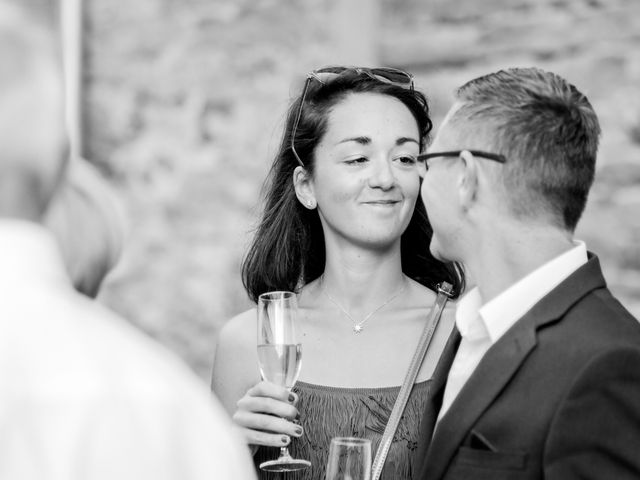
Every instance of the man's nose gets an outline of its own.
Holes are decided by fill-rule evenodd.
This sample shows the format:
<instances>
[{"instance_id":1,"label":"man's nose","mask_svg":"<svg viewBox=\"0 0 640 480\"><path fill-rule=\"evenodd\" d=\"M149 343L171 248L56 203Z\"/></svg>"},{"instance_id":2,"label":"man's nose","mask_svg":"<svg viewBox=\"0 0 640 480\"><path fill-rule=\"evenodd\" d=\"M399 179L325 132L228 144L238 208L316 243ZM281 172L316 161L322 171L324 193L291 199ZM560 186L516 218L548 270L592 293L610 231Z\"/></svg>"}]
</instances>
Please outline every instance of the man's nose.
<instances>
[{"instance_id":1,"label":"man's nose","mask_svg":"<svg viewBox=\"0 0 640 480\"><path fill-rule=\"evenodd\" d=\"M427 166L426 161L417 161L417 168L420 178L424 178L428 169Z\"/></svg>"}]
</instances>

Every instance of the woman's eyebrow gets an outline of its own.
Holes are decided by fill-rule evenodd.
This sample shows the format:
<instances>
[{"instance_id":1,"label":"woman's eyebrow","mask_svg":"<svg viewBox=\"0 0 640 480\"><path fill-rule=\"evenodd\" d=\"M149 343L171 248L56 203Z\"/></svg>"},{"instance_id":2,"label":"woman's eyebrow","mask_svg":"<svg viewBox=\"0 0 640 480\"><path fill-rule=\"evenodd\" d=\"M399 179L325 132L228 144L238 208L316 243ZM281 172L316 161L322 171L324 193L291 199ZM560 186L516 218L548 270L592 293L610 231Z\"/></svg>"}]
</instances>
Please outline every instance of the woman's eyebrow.
<instances>
[{"instance_id":1,"label":"woman's eyebrow","mask_svg":"<svg viewBox=\"0 0 640 480\"><path fill-rule=\"evenodd\" d=\"M367 145L373 142L372 141L371 138L366 136L358 136L356 137L350 137L340 140L336 144L348 143L349 142L354 142L358 143L362 145ZM401 137L396 140L396 145L398 146L402 145L406 143L414 143L419 145L419 141L414 138L408 137Z\"/></svg>"},{"instance_id":2,"label":"woman's eyebrow","mask_svg":"<svg viewBox=\"0 0 640 480\"><path fill-rule=\"evenodd\" d=\"M372 141L370 137L364 136L359 136L357 137L350 137L340 140L337 144L347 143L350 142L354 142L358 143L362 145L367 145L371 143L372 143Z\"/></svg>"},{"instance_id":3,"label":"woman's eyebrow","mask_svg":"<svg viewBox=\"0 0 640 480\"><path fill-rule=\"evenodd\" d=\"M419 145L419 143L416 139L409 137L401 137L396 140L396 145L398 145L399 146L409 142L417 143L415 144Z\"/></svg>"}]
</instances>

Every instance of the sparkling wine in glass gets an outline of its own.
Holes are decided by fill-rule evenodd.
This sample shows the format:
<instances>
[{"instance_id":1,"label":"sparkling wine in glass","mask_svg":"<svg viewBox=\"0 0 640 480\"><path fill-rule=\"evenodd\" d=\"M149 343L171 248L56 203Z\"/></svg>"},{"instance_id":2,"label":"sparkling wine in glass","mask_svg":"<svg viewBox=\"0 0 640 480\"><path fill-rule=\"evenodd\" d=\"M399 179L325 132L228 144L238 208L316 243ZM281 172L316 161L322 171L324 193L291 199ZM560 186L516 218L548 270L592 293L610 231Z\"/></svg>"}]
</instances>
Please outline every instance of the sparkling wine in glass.
<instances>
[{"instance_id":1,"label":"sparkling wine in glass","mask_svg":"<svg viewBox=\"0 0 640 480\"><path fill-rule=\"evenodd\" d=\"M371 476L371 441L368 439L348 437L336 437L331 440L328 459L325 480L370 480Z\"/></svg>"},{"instance_id":2,"label":"sparkling wine in glass","mask_svg":"<svg viewBox=\"0 0 640 480\"><path fill-rule=\"evenodd\" d=\"M295 331L295 325L297 313L296 293L284 291L277 291L261 294L258 299L257 322L258 335L257 344L259 368L263 379L283 387L290 391L294 385L300 372L302 349L296 338ZM279 458L261 463L260 468L266 471L282 472L299 470L310 467L310 461L292 458L287 448L282 446Z\"/></svg>"}]
</instances>

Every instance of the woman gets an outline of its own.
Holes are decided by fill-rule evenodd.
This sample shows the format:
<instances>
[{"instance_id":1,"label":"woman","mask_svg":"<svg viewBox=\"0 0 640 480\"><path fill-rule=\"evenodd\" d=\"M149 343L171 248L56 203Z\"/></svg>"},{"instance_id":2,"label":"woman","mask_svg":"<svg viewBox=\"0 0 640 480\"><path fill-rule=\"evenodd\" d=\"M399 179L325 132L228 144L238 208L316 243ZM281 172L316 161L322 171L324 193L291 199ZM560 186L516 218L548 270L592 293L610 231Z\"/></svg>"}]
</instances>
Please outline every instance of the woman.
<instances>
[{"instance_id":1,"label":"woman","mask_svg":"<svg viewBox=\"0 0 640 480\"><path fill-rule=\"evenodd\" d=\"M213 373L213 389L243 431L248 443L254 447L256 463L277 457L277 447L290 445L292 456L312 461L312 468L291 474L288 478L323 479L330 439L335 436L358 436L372 439L374 454L434 300L436 284L447 280L460 292L462 282L453 265L445 265L430 256L428 248L431 231L419 195L421 166L415 159L425 145L432 126L425 97L413 88L412 76L400 70L329 67L309 74L303 91L289 111L282 143L271 169L263 218L243 265L243 282L254 302L260 293L276 290L296 290L300 312L297 326L303 349L303 365L294 393L260 380L256 350L255 309L232 318L220 332ZM453 326L453 317L447 308L435 334L388 455L382 478L411 479L410 458L419 436L419 420L429 392L429 381Z\"/></svg>"}]
</instances>

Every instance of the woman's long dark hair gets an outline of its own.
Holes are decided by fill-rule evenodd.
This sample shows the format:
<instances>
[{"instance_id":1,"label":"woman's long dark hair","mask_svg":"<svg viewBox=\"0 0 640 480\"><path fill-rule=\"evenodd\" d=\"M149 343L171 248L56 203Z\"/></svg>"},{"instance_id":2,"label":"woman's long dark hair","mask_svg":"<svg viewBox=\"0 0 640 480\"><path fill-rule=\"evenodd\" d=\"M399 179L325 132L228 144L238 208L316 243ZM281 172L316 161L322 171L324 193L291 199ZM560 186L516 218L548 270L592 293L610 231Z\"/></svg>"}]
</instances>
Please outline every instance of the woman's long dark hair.
<instances>
[{"instance_id":1,"label":"woman's long dark hair","mask_svg":"<svg viewBox=\"0 0 640 480\"><path fill-rule=\"evenodd\" d=\"M263 216L242 265L242 281L249 296L255 303L261 293L277 290L297 291L304 285L319 277L325 269L325 250L324 235L318 212L304 207L296 197L292 174L299 164L291 148L291 133L302 98L298 97L289 108L281 144L263 188L266 204ZM314 175L314 150L325 134L330 113L333 107L351 93L374 93L391 96L402 102L412 113L418 125L420 136L420 151L424 149L432 128L427 101L424 95L416 90L382 82L349 69L326 84L311 79L294 140L296 151L304 163L307 174ZM401 239L401 259L403 272L409 277L435 291L438 284L444 281L452 283L456 297L463 289L464 279L461 269L453 263L444 263L434 258L429 250L432 231L422 202L418 199L412 218Z\"/></svg>"}]
</instances>

